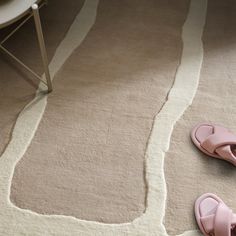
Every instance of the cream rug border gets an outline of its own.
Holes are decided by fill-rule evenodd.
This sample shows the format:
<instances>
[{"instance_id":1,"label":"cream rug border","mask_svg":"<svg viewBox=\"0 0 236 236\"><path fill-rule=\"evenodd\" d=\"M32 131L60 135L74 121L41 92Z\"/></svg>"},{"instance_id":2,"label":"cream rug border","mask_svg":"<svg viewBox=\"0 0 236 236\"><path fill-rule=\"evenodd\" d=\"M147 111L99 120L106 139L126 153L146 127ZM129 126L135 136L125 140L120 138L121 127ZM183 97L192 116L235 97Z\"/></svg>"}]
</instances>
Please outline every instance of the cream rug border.
<instances>
[{"instance_id":1,"label":"cream rug border","mask_svg":"<svg viewBox=\"0 0 236 236\"><path fill-rule=\"evenodd\" d=\"M22 157L30 144L36 131L42 117L47 104L47 96L42 94L42 84L40 84L38 92L34 100L24 108L18 118L14 128L11 141L0 159L0 235L58 235L69 236L78 235L110 235L151 235L167 236L163 221L165 213L165 205L167 193L164 172L164 157L169 147L170 139L174 124L180 117L191 103L197 90L203 56L203 51L201 38L205 22L207 4L207 0L191 0L191 3L187 19L184 25L182 36L184 45L181 62L176 75L175 82L169 94L168 99L160 112L155 119L146 154L146 179L148 188L147 205L145 213L131 223L117 224L106 224L95 222L80 220L70 216L44 215L38 214L29 210L20 209L10 202L10 188L15 166ZM65 38L59 46L50 65L50 70L53 77L76 48L80 45L95 22L98 3L98 0L86 0L84 5L71 27ZM183 233L184 236L196 236L200 234L198 231L189 231Z\"/></svg>"}]
</instances>

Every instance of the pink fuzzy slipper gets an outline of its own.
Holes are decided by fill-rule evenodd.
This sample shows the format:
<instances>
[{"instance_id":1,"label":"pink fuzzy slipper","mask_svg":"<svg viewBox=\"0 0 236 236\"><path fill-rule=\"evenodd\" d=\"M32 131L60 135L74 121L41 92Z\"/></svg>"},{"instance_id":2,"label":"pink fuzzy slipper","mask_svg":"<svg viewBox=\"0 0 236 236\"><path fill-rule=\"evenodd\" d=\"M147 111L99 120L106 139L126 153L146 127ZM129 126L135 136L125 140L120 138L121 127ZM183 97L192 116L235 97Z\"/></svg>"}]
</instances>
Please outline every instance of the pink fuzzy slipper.
<instances>
[{"instance_id":1,"label":"pink fuzzy slipper","mask_svg":"<svg viewBox=\"0 0 236 236\"><path fill-rule=\"evenodd\" d=\"M201 151L210 156L228 161L229 162L236 166L236 135L232 134L229 130L219 125L215 125L206 123L201 123L194 127L191 132L191 137L193 142Z\"/></svg>"},{"instance_id":2,"label":"pink fuzzy slipper","mask_svg":"<svg viewBox=\"0 0 236 236\"><path fill-rule=\"evenodd\" d=\"M235 236L236 216L232 211L231 209L227 207L221 199L215 195L210 193L203 195L196 200L195 205L195 216L199 227L202 233L206 236Z\"/></svg>"}]
</instances>

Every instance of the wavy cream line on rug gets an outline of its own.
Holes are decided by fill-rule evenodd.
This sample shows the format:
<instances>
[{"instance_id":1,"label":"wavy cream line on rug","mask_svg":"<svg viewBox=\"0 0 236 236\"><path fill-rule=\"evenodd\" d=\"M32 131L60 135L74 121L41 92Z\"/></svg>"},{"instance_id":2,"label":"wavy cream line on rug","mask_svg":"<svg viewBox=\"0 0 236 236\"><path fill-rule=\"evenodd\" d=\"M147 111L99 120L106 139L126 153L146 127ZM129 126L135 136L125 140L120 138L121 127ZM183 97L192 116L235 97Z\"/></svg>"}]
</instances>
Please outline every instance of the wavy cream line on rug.
<instances>
[{"instance_id":1,"label":"wavy cream line on rug","mask_svg":"<svg viewBox=\"0 0 236 236\"><path fill-rule=\"evenodd\" d=\"M157 116L154 125L147 154L147 158L154 159L147 162L148 183L149 187L155 188L156 194L156 196L160 196L158 202L154 197L150 195L155 193L154 191L149 192L149 199L153 201L152 204L156 205L156 209L162 209L158 219L162 226L165 212L165 204L167 195L165 178L164 173L164 157L169 148L171 135L175 124L189 106L191 105L197 90L199 81L203 58L202 35L206 19L207 7L207 0L192 0L191 3L188 16L183 28L182 36L183 42L183 49L181 63L177 71L177 72L174 84L168 96L167 101L160 112ZM200 234L197 230L184 232L182 235L194 236ZM163 186L159 189L155 186ZM155 179L151 176L157 175Z\"/></svg>"},{"instance_id":2,"label":"wavy cream line on rug","mask_svg":"<svg viewBox=\"0 0 236 236\"><path fill-rule=\"evenodd\" d=\"M1 211L0 218L0 231L1 235L163 235L167 235L166 231L162 222L165 214L166 189L164 173L164 155L169 147L170 137L175 123L191 103L197 89L200 72L203 56L203 52L201 38L205 20L207 0L192 0L188 16L183 29L183 39L184 45L181 63L177 73L175 82L169 94L168 99L161 111L156 117L149 142L146 154L147 182L148 186L147 207L144 214L132 222L123 224L106 224L81 220L69 216L41 215L28 210L24 210L16 207L9 200L11 181L16 163L18 162L25 152L31 141L42 117L47 103L47 97L39 93L33 101L21 112L14 128L12 139L3 155L0 159L0 207ZM50 70L53 77L71 54L81 43L94 23L96 15L98 0L86 0L84 6L74 22L65 38L58 48L50 65ZM193 236L198 235L198 231L188 231L183 234L187 236Z\"/></svg>"}]
</instances>

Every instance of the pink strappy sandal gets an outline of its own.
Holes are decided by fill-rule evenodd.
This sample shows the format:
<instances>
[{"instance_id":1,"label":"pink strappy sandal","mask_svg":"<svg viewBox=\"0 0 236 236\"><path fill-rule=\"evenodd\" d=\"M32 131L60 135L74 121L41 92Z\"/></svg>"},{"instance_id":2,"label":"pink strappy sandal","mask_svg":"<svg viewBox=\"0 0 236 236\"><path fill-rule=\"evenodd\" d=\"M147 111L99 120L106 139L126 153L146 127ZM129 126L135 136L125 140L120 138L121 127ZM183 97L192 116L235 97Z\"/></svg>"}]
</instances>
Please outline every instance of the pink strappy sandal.
<instances>
[{"instance_id":1,"label":"pink strappy sandal","mask_svg":"<svg viewBox=\"0 0 236 236\"><path fill-rule=\"evenodd\" d=\"M234 214L233 213L231 209L227 207L221 199L215 195L210 193L203 195L196 200L195 205L195 216L199 227L202 233L206 236L235 236L236 234L235 225L236 227L236 215Z\"/></svg>"},{"instance_id":2,"label":"pink strappy sandal","mask_svg":"<svg viewBox=\"0 0 236 236\"><path fill-rule=\"evenodd\" d=\"M191 132L191 137L193 142L201 151L210 156L228 161L229 162L236 166L236 135L232 134L229 130L219 125L215 125L206 123L201 123L194 127Z\"/></svg>"}]
</instances>

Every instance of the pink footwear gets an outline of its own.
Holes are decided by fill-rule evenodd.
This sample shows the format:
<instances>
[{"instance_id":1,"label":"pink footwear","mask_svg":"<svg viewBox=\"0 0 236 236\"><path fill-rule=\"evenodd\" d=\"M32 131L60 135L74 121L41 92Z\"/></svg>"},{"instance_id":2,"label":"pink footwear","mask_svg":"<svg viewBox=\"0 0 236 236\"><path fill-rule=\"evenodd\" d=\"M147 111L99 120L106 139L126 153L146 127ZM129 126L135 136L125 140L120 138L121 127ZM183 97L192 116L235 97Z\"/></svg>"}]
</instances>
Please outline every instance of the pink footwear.
<instances>
[{"instance_id":1,"label":"pink footwear","mask_svg":"<svg viewBox=\"0 0 236 236\"><path fill-rule=\"evenodd\" d=\"M207 193L198 198L195 203L195 216L199 227L202 233L206 236L231 236L235 235L236 217L236 215L232 213L232 210L228 208L220 198L213 194L209 193Z\"/></svg>"},{"instance_id":2,"label":"pink footwear","mask_svg":"<svg viewBox=\"0 0 236 236\"><path fill-rule=\"evenodd\" d=\"M191 132L191 137L193 142L201 151L210 156L228 161L232 163L232 164L236 166L236 136L233 134L227 129L219 125L215 125L206 123L201 123L194 127Z\"/></svg>"}]
</instances>

